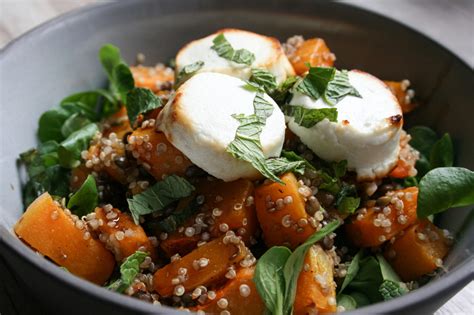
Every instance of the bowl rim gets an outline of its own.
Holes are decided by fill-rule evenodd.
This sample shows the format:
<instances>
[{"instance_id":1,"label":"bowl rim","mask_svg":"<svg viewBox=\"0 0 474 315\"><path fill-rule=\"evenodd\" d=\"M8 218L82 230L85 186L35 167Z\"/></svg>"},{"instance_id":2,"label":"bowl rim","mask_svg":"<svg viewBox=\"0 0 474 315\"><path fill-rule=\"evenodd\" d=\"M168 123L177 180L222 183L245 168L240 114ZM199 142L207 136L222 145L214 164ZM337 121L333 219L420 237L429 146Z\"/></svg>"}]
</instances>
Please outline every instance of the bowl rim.
<instances>
[{"instance_id":1,"label":"bowl rim","mask_svg":"<svg viewBox=\"0 0 474 315\"><path fill-rule=\"evenodd\" d=\"M147 314L163 312L178 314L184 313L169 306L158 306L110 291L71 274L63 271L54 264L38 255L24 244L8 229L0 225L0 245L5 244L7 250L6 254L12 254L35 267L37 271L41 272L76 291L84 295L116 305L128 310L132 310ZM474 279L474 258L472 254L467 260L435 281L429 283L401 297L391 300L367 306L345 313L349 315L359 314L395 312L407 309L412 306L423 304L429 300L444 296L446 291L453 295L468 283ZM93 11L116 9L151 1L149 0L124 1L88 4L82 7L77 8L46 21L17 37L0 49L0 62L18 46L44 31L71 18L86 15ZM440 42L405 23L383 14L351 3L331 2L330 5L341 7L347 7L359 13L372 15L389 22L427 40L473 73L474 69L459 55L446 47ZM6 255L0 251L0 255Z\"/></svg>"}]
</instances>

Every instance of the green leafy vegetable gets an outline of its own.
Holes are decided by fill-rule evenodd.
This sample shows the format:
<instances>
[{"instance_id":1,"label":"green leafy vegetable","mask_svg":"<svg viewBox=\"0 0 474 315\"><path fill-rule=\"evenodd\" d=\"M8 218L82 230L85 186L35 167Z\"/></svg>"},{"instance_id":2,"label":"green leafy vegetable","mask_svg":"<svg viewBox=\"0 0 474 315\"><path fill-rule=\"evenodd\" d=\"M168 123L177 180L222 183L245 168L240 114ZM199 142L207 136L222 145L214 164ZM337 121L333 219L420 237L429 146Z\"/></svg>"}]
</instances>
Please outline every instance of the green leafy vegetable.
<instances>
[{"instance_id":1,"label":"green leafy vegetable","mask_svg":"<svg viewBox=\"0 0 474 315\"><path fill-rule=\"evenodd\" d=\"M115 66L113 70L113 76L111 82L111 88L113 92L115 91L120 95L120 99L124 102L126 102L128 92L133 89L135 85L133 76L129 68L126 64L122 63Z\"/></svg>"},{"instance_id":2,"label":"green leafy vegetable","mask_svg":"<svg viewBox=\"0 0 474 315\"><path fill-rule=\"evenodd\" d=\"M180 211L177 211L171 214L167 217L165 219L161 220L157 223L157 227L164 232L171 233L175 231L178 227L184 225L185 221L198 212L202 204L198 202L197 198L194 198L189 204Z\"/></svg>"},{"instance_id":3,"label":"green leafy vegetable","mask_svg":"<svg viewBox=\"0 0 474 315\"><path fill-rule=\"evenodd\" d=\"M98 193L96 183L94 177L89 174L87 178L78 190L72 195L67 204L67 208L80 217L88 214L89 213L93 212L98 203Z\"/></svg>"},{"instance_id":4,"label":"green leafy vegetable","mask_svg":"<svg viewBox=\"0 0 474 315\"><path fill-rule=\"evenodd\" d=\"M273 314L283 314L283 305L285 297L285 280L283 272L284 266L291 254L291 252L287 247L275 246L268 250L259 259L255 270L254 281L258 292L265 304L267 309Z\"/></svg>"},{"instance_id":5,"label":"green leafy vegetable","mask_svg":"<svg viewBox=\"0 0 474 315\"><path fill-rule=\"evenodd\" d=\"M378 261L375 257L371 256L367 256L359 260L359 270L356 275L348 285L347 284L346 290L353 290L365 293L370 301L374 303L382 300L382 297L379 292L379 288L383 281L382 274L380 270L380 265Z\"/></svg>"},{"instance_id":6,"label":"green leafy vegetable","mask_svg":"<svg viewBox=\"0 0 474 315\"><path fill-rule=\"evenodd\" d=\"M274 99L276 103L280 105L284 105L288 103L290 99L291 95L291 91L293 87L298 80L298 77L294 76L290 76L292 77L289 77L270 93L270 96Z\"/></svg>"},{"instance_id":7,"label":"green leafy vegetable","mask_svg":"<svg viewBox=\"0 0 474 315\"><path fill-rule=\"evenodd\" d=\"M405 287L401 286L400 283L390 280L384 280L381 285L379 289L380 294L381 294L384 300L389 300L403 295L407 293L408 291Z\"/></svg>"},{"instance_id":8,"label":"green leafy vegetable","mask_svg":"<svg viewBox=\"0 0 474 315\"><path fill-rule=\"evenodd\" d=\"M320 108L310 109L302 106L294 105L286 105L283 109L284 113L288 116L293 117L294 121L299 125L306 128L310 128L314 126L318 123L325 119L333 122L337 122L338 113L336 108Z\"/></svg>"},{"instance_id":9,"label":"green leafy vegetable","mask_svg":"<svg viewBox=\"0 0 474 315\"><path fill-rule=\"evenodd\" d=\"M453 166L453 162L454 152L452 141L450 135L446 132L433 146L430 153L430 158L431 168L444 167L449 167Z\"/></svg>"},{"instance_id":10,"label":"green leafy vegetable","mask_svg":"<svg viewBox=\"0 0 474 315\"><path fill-rule=\"evenodd\" d=\"M311 170L316 171L316 168L308 161L294 152L292 151L287 151L283 150L281 154L281 156L287 159L287 160L295 162L298 161L304 162L304 165L306 169L310 169Z\"/></svg>"},{"instance_id":11,"label":"green leafy vegetable","mask_svg":"<svg viewBox=\"0 0 474 315\"><path fill-rule=\"evenodd\" d=\"M295 85L295 90L303 94L308 96L314 100L316 100L323 96L330 81L334 78L337 69L330 67L310 67L308 73L300 82Z\"/></svg>"},{"instance_id":12,"label":"green leafy vegetable","mask_svg":"<svg viewBox=\"0 0 474 315\"><path fill-rule=\"evenodd\" d=\"M140 194L135 195L131 198L127 199L131 214L136 224L139 224L139 215L144 215L163 210L166 207L175 201L191 195L195 188L185 179L175 175L167 176L164 180L158 182Z\"/></svg>"},{"instance_id":13,"label":"green leafy vegetable","mask_svg":"<svg viewBox=\"0 0 474 315\"><path fill-rule=\"evenodd\" d=\"M285 264L284 271L285 287L285 291L284 314L290 314L292 310L295 297L298 278L303 266L305 256L312 245L331 233L340 225L340 221L332 221L311 236L291 254Z\"/></svg>"},{"instance_id":14,"label":"green leafy vegetable","mask_svg":"<svg viewBox=\"0 0 474 315\"><path fill-rule=\"evenodd\" d=\"M38 136L41 142L44 142L52 140L59 142L65 138L63 134L61 129L65 121L69 118L70 114L69 112L61 108L57 108L46 111L42 114L39 120Z\"/></svg>"},{"instance_id":15,"label":"green leafy vegetable","mask_svg":"<svg viewBox=\"0 0 474 315\"><path fill-rule=\"evenodd\" d=\"M67 119L66 120L61 127L61 132L64 138L66 138L74 132L84 127L90 123L92 122L86 117L81 114L77 113L76 113L72 115Z\"/></svg>"},{"instance_id":16,"label":"green leafy vegetable","mask_svg":"<svg viewBox=\"0 0 474 315\"><path fill-rule=\"evenodd\" d=\"M249 79L250 82L253 82L263 87L264 89L267 93L271 93L273 90L277 88L276 78L273 74L268 71L264 69L260 69L254 68L251 71L252 73L250 78Z\"/></svg>"},{"instance_id":17,"label":"green leafy vegetable","mask_svg":"<svg viewBox=\"0 0 474 315\"><path fill-rule=\"evenodd\" d=\"M176 77L175 84L175 89L190 78L191 77L204 66L205 63L202 61L197 61L197 62L184 66L181 70Z\"/></svg>"},{"instance_id":18,"label":"green leafy vegetable","mask_svg":"<svg viewBox=\"0 0 474 315\"><path fill-rule=\"evenodd\" d=\"M419 184L419 190L417 210L417 216L423 218L443 211L453 207L459 207L474 204L474 172L464 168L456 167L443 167L430 170L421 180Z\"/></svg>"},{"instance_id":19,"label":"green leafy vegetable","mask_svg":"<svg viewBox=\"0 0 474 315\"><path fill-rule=\"evenodd\" d=\"M339 294L344 291L344 290L347 286L355 277L358 274L359 270L360 261L364 254L364 250L359 250L359 252L355 255L350 264L343 282L341 286L338 294Z\"/></svg>"},{"instance_id":20,"label":"green leafy vegetable","mask_svg":"<svg viewBox=\"0 0 474 315\"><path fill-rule=\"evenodd\" d=\"M239 64L244 64L250 66L255 59L255 55L249 51L245 49L241 49L235 50L227 40L224 35L221 33L213 39L213 44L211 47L219 56Z\"/></svg>"},{"instance_id":21,"label":"green leafy vegetable","mask_svg":"<svg viewBox=\"0 0 474 315\"><path fill-rule=\"evenodd\" d=\"M80 155L83 150L87 149L91 140L99 130L95 123L90 123L84 127L74 132L67 137L64 141L60 143L58 150L59 164L64 167L68 168L72 168L77 167L80 163Z\"/></svg>"},{"instance_id":22,"label":"green leafy vegetable","mask_svg":"<svg viewBox=\"0 0 474 315\"><path fill-rule=\"evenodd\" d=\"M335 205L338 211L342 213L347 213L352 214L359 207L360 203L360 199L357 195L357 191L354 185L343 185L342 187L336 196L336 200Z\"/></svg>"},{"instance_id":23,"label":"green leafy vegetable","mask_svg":"<svg viewBox=\"0 0 474 315\"><path fill-rule=\"evenodd\" d=\"M327 104L334 106L341 100L345 97L349 95L362 98L361 96L355 88L350 84L347 70L339 71L337 69L333 78L327 85L326 89L324 93L323 98Z\"/></svg>"},{"instance_id":24,"label":"green leafy vegetable","mask_svg":"<svg viewBox=\"0 0 474 315\"><path fill-rule=\"evenodd\" d=\"M356 309L358 305L356 301L351 295L341 294L337 296L337 305L340 306L344 307L344 310L347 311Z\"/></svg>"},{"instance_id":25,"label":"green leafy vegetable","mask_svg":"<svg viewBox=\"0 0 474 315\"><path fill-rule=\"evenodd\" d=\"M420 152L423 156L429 156L431 151L432 146L435 144L438 138L435 131L425 126L416 126L408 130L408 133L412 138L409 143L414 148Z\"/></svg>"},{"instance_id":26,"label":"green leafy vegetable","mask_svg":"<svg viewBox=\"0 0 474 315\"><path fill-rule=\"evenodd\" d=\"M136 251L135 253L126 258L124 262L120 265L120 271L121 277L110 284L107 288L110 290L122 293L131 285L136 277L140 271L140 266L148 255L147 253L140 251Z\"/></svg>"},{"instance_id":27,"label":"green leafy vegetable","mask_svg":"<svg viewBox=\"0 0 474 315\"><path fill-rule=\"evenodd\" d=\"M272 173L276 175L280 175L289 172L294 172L300 174L304 174L305 166L305 162L303 161L291 161L284 157L279 157L281 158L271 158L266 160L265 162L266 166L271 172Z\"/></svg>"},{"instance_id":28,"label":"green leafy vegetable","mask_svg":"<svg viewBox=\"0 0 474 315\"><path fill-rule=\"evenodd\" d=\"M127 99L126 106L129 119L132 126L134 125L139 115L160 107L162 106L160 98L153 94L151 90L144 88L133 88L127 95Z\"/></svg>"}]
</instances>

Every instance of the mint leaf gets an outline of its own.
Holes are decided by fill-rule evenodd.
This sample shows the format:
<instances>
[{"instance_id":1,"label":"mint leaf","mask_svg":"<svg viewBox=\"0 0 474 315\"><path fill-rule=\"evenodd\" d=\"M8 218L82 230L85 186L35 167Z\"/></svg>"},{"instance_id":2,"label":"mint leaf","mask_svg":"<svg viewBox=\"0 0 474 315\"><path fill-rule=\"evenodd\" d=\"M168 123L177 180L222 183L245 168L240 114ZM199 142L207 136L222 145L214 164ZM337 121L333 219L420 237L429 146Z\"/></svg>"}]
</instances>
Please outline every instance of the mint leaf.
<instances>
[{"instance_id":1,"label":"mint leaf","mask_svg":"<svg viewBox=\"0 0 474 315\"><path fill-rule=\"evenodd\" d=\"M335 204L336 208L339 212L344 213L352 214L359 207L360 203L360 199L357 194L357 191L354 185L343 185L342 187L336 196L336 200Z\"/></svg>"},{"instance_id":2,"label":"mint leaf","mask_svg":"<svg viewBox=\"0 0 474 315\"><path fill-rule=\"evenodd\" d=\"M227 40L222 33L218 35L213 39L213 44L211 47L219 56L239 64L251 65L255 59L255 55L249 51L245 49L241 49L235 50Z\"/></svg>"},{"instance_id":3,"label":"mint leaf","mask_svg":"<svg viewBox=\"0 0 474 315\"><path fill-rule=\"evenodd\" d=\"M252 69L251 70L251 76L249 79L250 82L253 82L263 87L263 88L267 93L271 93L273 90L277 88L276 78L273 74L268 71L264 69L260 69L254 68Z\"/></svg>"},{"instance_id":4,"label":"mint leaf","mask_svg":"<svg viewBox=\"0 0 474 315\"><path fill-rule=\"evenodd\" d=\"M292 105L287 105L283 107L283 112L288 116L293 117L294 121L299 125L306 128L310 128L312 127L324 119L328 119L329 121L336 122L337 120L338 113L336 108L324 108L312 109L306 108L302 106Z\"/></svg>"},{"instance_id":5,"label":"mint leaf","mask_svg":"<svg viewBox=\"0 0 474 315\"><path fill-rule=\"evenodd\" d=\"M380 286L379 291L385 301L401 296L407 293L408 293L408 289L402 283L393 281L391 280L384 280Z\"/></svg>"},{"instance_id":6,"label":"mint leaf","mask_svg":"<svg viewBox=\"0 0 474 315\"><path fill-rule=\"evenodd\" d=\"M286 263L292 252L287 247L275 246L267 250L259 259L258 259L253 280L260 296L271 314L283 314L283 305L285 298L285 289L286 291L285 280L283 270Z\"/></svg>"},{"instance_id":7,"label":"mint leaf","mask_svg":"<svg viewBox=\"0 0 474 315\"><path fill-rule=\"evenodd\" d=\"M156 223L159 229L164 232L171 233L175 231L178 227L183 225L186 221L188 219L198 212L202 205L202 203L198 202L197 198L195 198L182 209L174 212L167 217L163 219Z\"/></svg>"},{"instance_id":8,"label":"mint leaf","mask_svg":"<svg viewBox=\"0 0 474 315\"><path fill-rule=\"evenodd\" d=\"M441 167L430 171L419 181L419 190L417 210L417 216L423 218L446 210L453 207L459 207L474 204L474 172L464 168L458 167Z\"/></svg>"},{"instance_id":9,"label":"mint leaf","mask_svg":"<svg viewBox=\"0 0 474 315\"><path fill-rule=\"evenodd\" d=\"M305 256L312 245L331 233L339 227L340 222L336 220L329 223L311 236L290 255L286 262L284 267L285 291L284 314L290 314L292 310L296 292L298 278L303 266Z\"/></svg>"},{"instance_id":10,"label":"mint leaf","mask_svg":"<svg viewBox=\"0 0 474 315\"><path fill-rule=\"evenodd\" d=\"M290 76L292 77L289 77L276 88L278 89L273 90L270 94L270 96L274 99L276 103L280 105L280 106L288 103L291 97L291 91L298 80L298 77L294 76Z\"/></svg>"},{"instance_id":11,"label":"mint leaf","mask_svg":"<svg viewBox=\"0 0 474 315\"><path fill-rule=\"evenodd\" d=\"M126 103L127 113L131 124L133 127L137 119L140 114L144 114L154 109L161 107L162 105L160 98L155 95L151 90L144 88L134 88L128 92L127 97Z\"/></svg>"},{"instance_id":12,"label":"mint leaf","mask_svg":"<svg viewBox=\"0 0 474 315\"><path fill-rule=\"evenodd\" d=\"M197 61L197 62L184 66L181 70L176 77L175 84L175 89L177 88L186 81L190 78L198 71L203 67L205 63L202 61Z\"/></svg>"},{"instance_id":13,"label":"mint leaf","mask_svg":"<svg viewBox=\"0 0 474 315\"><path fill-rule=\"evenodd\" d=\"M295 151L287 151L283 150L281 154L281 156L292 162L300 161L304 163L305 168L315 171L316 171L316 168L308 161L294 152Z\"/></svg>"},{"instance_id":14,"label":"mint leaf","mask_svg":"<svg viewBox=\"0 0 474 315\"><path fill-rule=\"evenodd\" d=\"M122 293L131 285L136 277L140 271L140 266L148 255L147 253L140 251L136 251L135 253L126 258L120 267L120 271L121 277L112 283L107 287L110 290Z\"/></svg>"},{"instance_id":15,"label":"mint leaf","mask_svg":"<svg viewBox=\"0 0 474 315\"><path fill-rule=\"evenodd\" d=\"M190 196L195 189L186 179L175 175L167 176L164 180L158 182L143 192L127 199L131 214L136 224L139 224L139 219L140 215L144 215L163 210L166 207L172 203L182 198Z\"/></svg>"},{"instance_id":16,"label":"mint leaf","mask_svg":"<svg viewBox=\"0 0 474 315\"><path fill-rule=\"evenodd\" d=\"M67 204L67 208L71 210L75 214L80 217L81 217L90 213L93 212L98 203L98 193L96 183L94 177L89 174L87 178L78 190L72 195Z\"/></svg>"},{"instance_id":17,"label":"mint leaf","mask_svg":"<svg viewBox=\"0 0 474 315\"><path fill-rule=\"evenodd\" d=\"M333 79L337 69L330 67L310 67L307 75L295 85L295 90L303 94L308 96L314 100L319 99L324 93L330 81Z\"/></svg>"},{"instance_id":18,"label":"mint leaf","mask_svg":"<svg viewBox=\"0 0 474 315\"><path fill-rule=\"evenodd\" d=\"M276 175L280 175L288 172L292 172L297 173L303 175L305 168L305 161L291 161L284 157L278 158L270 158L265 161L266 166L272 173Z\"/></svg>"},{"instance_id":19,"label":"mint leaf","mask_svg":"<svg viewBox=\"0 0 474 315\"><path fill-rule=\"evenodd\" d=\"M332 80L328 83L325 91L323 95L323 98L326 103L333 106L337 104L341 100L345 97L349 95L361 98L361 96L355 88L350 84L347 70L340 71L336 70L335 74Z\"/></svg>"}]
</instances>

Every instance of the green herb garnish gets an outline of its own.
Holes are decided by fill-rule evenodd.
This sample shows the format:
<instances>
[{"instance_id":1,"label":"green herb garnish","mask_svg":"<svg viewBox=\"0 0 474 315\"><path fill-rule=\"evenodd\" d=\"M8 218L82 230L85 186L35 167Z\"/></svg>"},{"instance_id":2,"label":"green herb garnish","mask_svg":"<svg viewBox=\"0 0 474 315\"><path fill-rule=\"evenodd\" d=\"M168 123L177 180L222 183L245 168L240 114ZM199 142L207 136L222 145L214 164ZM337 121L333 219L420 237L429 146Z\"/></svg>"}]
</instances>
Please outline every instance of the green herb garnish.
<instances>
[{"instance_id":1,"label":"green herb garnish","mask_svg":"<svg viewBox=\"0 0 474 315\"><path fill-rule=\"evenodd\" d=\"M134 126L137 119L139 115L161 107L162 106L161 99L154 94L151 90L144 88L134 88L128 92L126 100L127 100L127 112L131 125Z\"/></svg>"},{"instance_id":2,"label":"green herb garnish","mask_svg":"<svg viewBox=\"0 0 474 315\"><path fill-rule=\"evenodd\" d=\"M181 70L176 77L175 84L175 89L177 88L191 77L204 66L205 63L202 61L197 61L197 62L184 66Z\"/></svg>"},{"instance_id":3,"label":"green herb garnish","mask_svg":"<svg viewBox=\"0 0 474 315\"><path fill-rule=\"evenodd\" d=\"M136 251L135 253L126 258L124 262L120 265L120 271L121 277L113 282L107 286L107 289L121 293L123 293L133 282L136 277L140 271L140 266L148 255L147 253L140 251Z\"/></svg>"},{"instance_id":4,"label":"green herb garnish","mask_svg":"<svg viewBox=\"0 0 474 315\"><path fill-rule=\"evenodd\" d=\"M72 195L67 204L67 208L75 214L80 217L88 214L89 213L93 212L98 203L98 192L95 180L91 174L87 178L78 190Z\"/></svg>"},{"instance_id":5,"label":"green herb garnish","mask_svg":"<svg viewBox=\"0 0 474 315\"><path fill-rule=\"evenodd\" d=\"M250 66L255 59L255 55L246 49L241 49L235 50L227 40L222 33L218 35L213 39L213 44L211 47L219 56L239 64L244 64Z\"/></svg>"},{"instance_id":6,"label":"green herb garnish","mask_svg":"<svg viewBox=\"0 0 474 315\"><path fill-rule=\"evenodd\" d=\"M252 73L250 78L249 79L250 82L253 82L257 84L263 88L267 93L272 93L277 87L276 78L273 74L268 71L264 69L259 69L255 68L250 70Z\"/></svg>"},{"instance_id":7,"label":"green herb garnish","mask_svg":"<svg viewBox=\"0 0 474 315\"><path fill-rule=\"evenodd\" d=\"M337 122L338 113L336 108L318 108L312 109L306 108L302 106L292 105L287 105L283 107L283 112L288 116L293 117L294 121L299 125L306 128L310 128L325 119L333 122Z\"/></svg>"}]
</instances>

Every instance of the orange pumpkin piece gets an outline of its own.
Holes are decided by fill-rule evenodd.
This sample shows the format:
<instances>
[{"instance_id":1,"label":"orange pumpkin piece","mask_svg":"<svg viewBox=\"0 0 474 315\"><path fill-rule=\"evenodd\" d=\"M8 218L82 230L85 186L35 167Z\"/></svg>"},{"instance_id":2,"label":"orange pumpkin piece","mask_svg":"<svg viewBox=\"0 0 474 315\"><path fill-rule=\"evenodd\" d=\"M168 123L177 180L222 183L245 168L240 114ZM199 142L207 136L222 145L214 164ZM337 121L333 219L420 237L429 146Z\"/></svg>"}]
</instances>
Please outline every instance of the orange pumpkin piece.
<instances>
[{"instance_id":1,"label":"orange pumpkin piece","mask_svg":"<svg viewBox=\"0 0 474 315\"><path fill-rule=\"evenodd\" d=\"M192 311L203 311L209 314L219 314L224 310L218 306L218 301L222 299L227 300L228 306L224 309L234 315L239 315L256 314L254 315L264 314L265 306L258 293L253 280L255 266L244 268L237 269L236 277L227 281L225 285L220 289L216 291L215 299L211 300L209 298L205 304L192 308Z\"/></svg>"},{"instance_id":2,"label":"orange pumpkin piece","mask_svg":"<svg viewBox=\"0 0 474 315\"><path fill-rule=\"evenodd\" d=\"M390 239L403 230L415 222L417 218L416 210L417 208L418 187L410 187L403 189L390 192L383 198L387 198L387 204L383 206L376 206L365 209L359 209L353 217L352 215L352 221L348 224L344 225L347 234L354 244L359 247L372 247L377 246Z\"/></svg>"},{"instance_id":3,"label":"orange pumpkin piece","mask_svg":"<svg viewBox=\"0 0 474 315\"><path fill-rule=\"evenodd\" d=\"M306 255L304 262L303 268L298 278L296 295L295 297L293 313L297 315L314 314L316 309L318 313L332 313L336 312L336 286L333 277L333 265L332 258L318 245L313 245Z\"/></svg>"},{"instance_id":4,"label":"orange pumpkin piece","mask_svg":"<svg viewBox=\"0 0 474 315\"><path fill-rule=\"evenodd\" d=\"M85 159L85 166L92 171L93 170L97 172L103 171L109 175L113 179L118 182L122 184L127 184L127 175L126 171L118 166L115 161L114 157L118 157L120 156L125 157L125 148L122 142L120 141L115 142L111 145L104 145L101 140L96 143L91 144L86 155L81 156ZM93 161L98 161L95 165ZM112 138L116 138L112 136Z\"/></svg>"},{"instance_id":5,"label":"orange pumpkin piece","mask_svg":"<svg viewBox=\"0 0 474 315\"><path fill-rule=\"evenodd\" d=\"M163 296L168 297L176 293L182 293L190 291L201 285L205 286L218 285L226 280L225 275L231 268L235 268L239 263L252 265L254 258L239 237L230 234L211 241L197 248L190 253L183 257L172 260L172 262L157 271L154 275L154 290Z\"/></svg>"},{"instance_id":6,"label":"orange pumpkin piece","mask_svg":"<svg viewBox=\"0 0 474 315\"><path fill-rule=\"evenodd\" d=\"M103 208L95 208L95 219L98 221L102 220L102 225L98 224L97 228L99 232L99 239L105 243L107 248L113 252L117 261L121 262L126 258L139 250L149 253L153 260L156 258L156 251L151 242L140 225L136 225L130 215L121 212L119 209L113 208L110 205Z\"/></svg>"},{"instance_id":7,"label":"orange pumpkin piece","mask_svg":"<svg viewBox=\"0 0 474 315\"><path fill-rule=\"evenodd\" d=\"M408 113L412 111L419 105L413 102L413 97L414 95L413 90L409 89L408 88L410 84L408 80L404 80L402 81L384 81L384 82L395 96L397 99L402 109L403 113Z\"/></svg>"},{"instance_id":8,"label":"orange pumpkin piece","mask_svg":"<svg viewBox=\"0 0 474 315\"><path fill-rule=\"evenodd\" d=\"M434 225L429 220L423 220L405 230L396 237L394 242L389 244L384 253L385 257L403 281L413 281L424 275L434 271L434 270L442 265L442 260L447 254L449 250L449 242L442 231Z\"/></svg>"},{"instance_id":9,"label":"orange pumpkin piece","mask_svg":"<svg viewBox=\"0 0 474 315\"><path fill-rule=\"evenodd\" d=\"M136 129L128 138L128 144L133 155L147 170L150 174L158 180L162 180L164 176L173 174L180 176L184 175L188 167L192 165L191 161L186 157L168 141L164 134L155 130L154 126L148 126L150 127Z\"/></svg>"},{"instance_id":10,"label":"orange pumpkin piece","mask_svg":"<svg viewBox=\"0 0 474 315\"><path fill-rule=\"evenodd\" d=\"M301 75L307 72L309 68L305 65L308 63L313 67L332 67L336 58L334 54L330 50L323 39L319 38L313 38L304 41L289 57L290 62L292 65L297 75Z\"/></svg>"},{"instance_id":11,"label":"orange pumpkin piece","mask_svg":"<svg viewBox=\"0 0 474 315\"><path fill-rule=\"evenodd\" d=\"M208 232L210 238L215 238L220 236L230 230L234 231L237 235L241 237L246 244L250 244L252 237L254 237L257 231L257 221L253 199L254 186L251 181L244 179L231 182L224 182L220 180L204 178L199 180L195 184L196 190L196 195L200 195L204 196L204 203L199 214L189 219L183 226L184 228L182 232L176 231L170 234L167 239L162 241L160 245L163 250L169 257L177 253L181 255L186 254L195 248L200 240L203 232ZM185 231L187 227L193 227L196 223L198 215L203 222L211 222L208 229L202 231L200 235L186 236Z\"/></svg>"},{"instance_id":12,"label":"orange pumpkin piece","mask_svg":"<svg viewBox=\"0 0 474 315\"><path fill-rule=\"evenodd\" d=\"M163 88L164 85L172 86L174 79L174 70L161 64L159 64L154 67L147 67L140 65L134 67L130 67L130 69L134 78L136 87L148 88L149 89L156 93L160 92Z\"/></svg>"},{"instance_id":13,"label":"orange pumpkin piece","mask_svg":"<svg viewBox=\"0 0 474 315\"><path fill-rule=\"evenodd\" d=\"M119 110L108 118L105 122L106 127L103 132L103 136L109 137L111 133L115 133L118 139L122 139L125 134L132 131L128 117L126 107L122 106Z\"/></svg>"},{"instance_id":14,"label":"orange pumpkin piece","mask_svg":"<svg viewBox=\"0 0 474 315\"><path fill-rule=\"evenodd\" d=\"M75 216L70 214L69 210L63 210L59 204L53 200L49 193L44 193L33 202L15 225L14 230L18 237L34 249L43 255L49 258L57 264L64 267L71 273L95 283L101 285L110 277L113 271L115 263L113 256L100 241L92 238L86 227L85 223Z\"/></svg>"},{"instance_id":15,"label":"orange pumpkin piece","mask_svg":"<svg viewBox=\"0 0 474 315\"><path fill-rule=\"evenodd\" d=\"M299 185L296 178L293 173L287 173L279 178L286 184L284 185L274 182L264 184L255 190L255 199L257 215L258 220L263 231L263 237L265 242L268 247L279 245L283 245L293 249L302 243L315 232L315 228L308 221L309 217L305 210L305 201L302 195L298 191Z\"/></svg>"},{"instance_id":16,"label":"orange pumpkin piece","mask_svg":"<svg viewBox=\"0 0 474 315\"><path fill-rule=\"evenodd\" d=\"M403 159L399 159L395 167L389 174L390 177L402 179L410 176L410 174L413 168L413 165L408 163L404 160Z\"/></svg>"}]
</instances>

